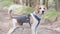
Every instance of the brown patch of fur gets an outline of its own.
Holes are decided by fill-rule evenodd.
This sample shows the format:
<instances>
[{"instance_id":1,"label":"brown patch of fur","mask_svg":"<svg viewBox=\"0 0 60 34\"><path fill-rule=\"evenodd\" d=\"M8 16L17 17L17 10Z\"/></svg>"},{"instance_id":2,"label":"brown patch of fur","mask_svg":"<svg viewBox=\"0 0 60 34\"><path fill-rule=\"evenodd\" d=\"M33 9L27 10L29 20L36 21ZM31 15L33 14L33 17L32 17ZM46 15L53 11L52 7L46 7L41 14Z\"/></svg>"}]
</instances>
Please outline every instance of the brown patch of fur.
<instances>
[{"instance_id":1,"label":"brown patch of fur","mask_svg":"<svg viewBox=\"0 0 60 34\"><path fill-rule=\"evenodd\" d=\"M30 17L30 22L31 26L33 23L33 19L34 18Z\"/></svg>"}]
</instances>

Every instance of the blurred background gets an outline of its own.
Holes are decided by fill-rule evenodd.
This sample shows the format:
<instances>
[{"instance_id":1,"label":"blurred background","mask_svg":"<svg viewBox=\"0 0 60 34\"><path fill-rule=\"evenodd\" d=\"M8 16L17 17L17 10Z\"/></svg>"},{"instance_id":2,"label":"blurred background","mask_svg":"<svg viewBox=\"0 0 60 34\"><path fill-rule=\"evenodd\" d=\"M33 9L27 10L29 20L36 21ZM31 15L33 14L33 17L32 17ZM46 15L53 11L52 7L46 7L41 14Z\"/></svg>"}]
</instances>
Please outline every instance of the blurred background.
<instances>
[{"instance_id":1,"label":"blurred background","mask_svg":"<svg viewBox=\"0 0 60 34\"><path fill-rule=\"evenodd\" d=\"M9 20L8 9L11 5L16 5L16 6L13 11L13 14L11 15L15 16L26 15L33 12L36 5L39 5L44 4L47 8L47 13L44 14L41 20L41 22L38 28L38 34L60 34L60 0L0 0L0 34L6 34L10 27L9 25L9 21L10 23L12 22ZM19 28L12 34L29 34L27 33L31 34L30 28L28 24L27 25L25 24L23 25L24 29L25 30L23 30Z\"/></svg>"}]
</instances>

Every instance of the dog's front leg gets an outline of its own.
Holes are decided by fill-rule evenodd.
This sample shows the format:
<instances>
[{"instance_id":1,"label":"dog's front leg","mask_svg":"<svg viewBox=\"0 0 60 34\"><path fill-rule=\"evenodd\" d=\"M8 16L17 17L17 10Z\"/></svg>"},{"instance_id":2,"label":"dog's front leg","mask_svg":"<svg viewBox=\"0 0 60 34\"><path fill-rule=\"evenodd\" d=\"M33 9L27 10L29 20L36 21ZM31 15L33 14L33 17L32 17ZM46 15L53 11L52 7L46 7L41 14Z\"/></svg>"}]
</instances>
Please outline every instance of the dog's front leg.
<instances>
[{"instance_id":1,"label":"dog's front leg","mask_svg":"<svg viewBox=\"0 0 60 34\"><path fill-rule=\"evenodd\" d=\"M36 34L35 27L31 26L32 34Z\"/></svg>"},{"instance_id":2,"label":"dog's front leg","mask_svg":"<svg viewBox=\"0 0 60 34\"><path fill-rule=\"evenodd\" d=\"M31 26L32 34L37 34L37 26L36 28L37 24L38 23L33 23Z\"/></svg>"}]
</instances>

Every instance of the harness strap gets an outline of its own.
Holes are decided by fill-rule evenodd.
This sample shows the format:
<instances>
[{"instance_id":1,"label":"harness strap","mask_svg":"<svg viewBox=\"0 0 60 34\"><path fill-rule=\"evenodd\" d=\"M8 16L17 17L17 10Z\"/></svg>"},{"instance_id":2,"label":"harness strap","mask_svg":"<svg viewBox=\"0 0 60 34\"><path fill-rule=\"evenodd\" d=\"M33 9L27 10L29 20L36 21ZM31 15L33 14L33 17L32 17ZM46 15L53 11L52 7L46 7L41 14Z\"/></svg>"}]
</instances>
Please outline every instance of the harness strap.
<instances>
[{"instance_id":1,"label":"harness strap","mask_svg":"<svg viewBox=\"0 0 60 34\"><path fill-rule=\"evenodd\" d=\"M37 28L39 24L41 19L36 15L32 14L30 14L31 16L35 18L38 22L37 26L35 27Z\"/></svg>"},{"instance_id":2,"label":"harness strap","mask_svg":"<svg viewBox=\"0 0 60 34\"><path fill-rule=\"evenodd\" d=\"M38 21L38 23L36 27L38 27L39 24L41 19L36 15L33 14L33 15Z\"/></svg>"},{"instance_id":3,"label":"harness strap","mask_svg":"<svg viewBox=\"0 0 60 34\"><path fill-rule=\"evenodd\" d=\"M40 18L38 16L33 14L33 15L39 22Z\"/></svg>"}]
</instances>

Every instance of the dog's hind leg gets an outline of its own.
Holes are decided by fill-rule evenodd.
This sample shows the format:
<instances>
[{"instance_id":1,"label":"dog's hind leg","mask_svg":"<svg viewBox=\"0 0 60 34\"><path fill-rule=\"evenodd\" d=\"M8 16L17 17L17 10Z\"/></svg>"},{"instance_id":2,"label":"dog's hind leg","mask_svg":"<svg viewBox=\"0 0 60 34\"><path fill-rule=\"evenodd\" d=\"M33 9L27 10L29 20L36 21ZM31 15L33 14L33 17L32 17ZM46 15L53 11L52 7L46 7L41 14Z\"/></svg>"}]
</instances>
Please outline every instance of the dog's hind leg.
<instances>
[{"instance_id":1,"label":"dog's hind leg","mask_svg":"<svg viewBox=\"0 0 60 34\"><path fill-rule=\"evenodd\" d=\"M17 27L12 27L8 32L7 34L12 34L12 33L16 28Z\"/></svg>"},{"instance_id":2,"label":"dog's hind leg","mask_svg":"<svg viewBox=\"0 0 60 34\"><path fill-rule=\"evenodd\" d=\"M16 19L14 19L12 20L13 24L12 29L11 27L7 34L12 34L15 29L17 28L16 23L17 23Z\"/></svg>"}]
</instances>

